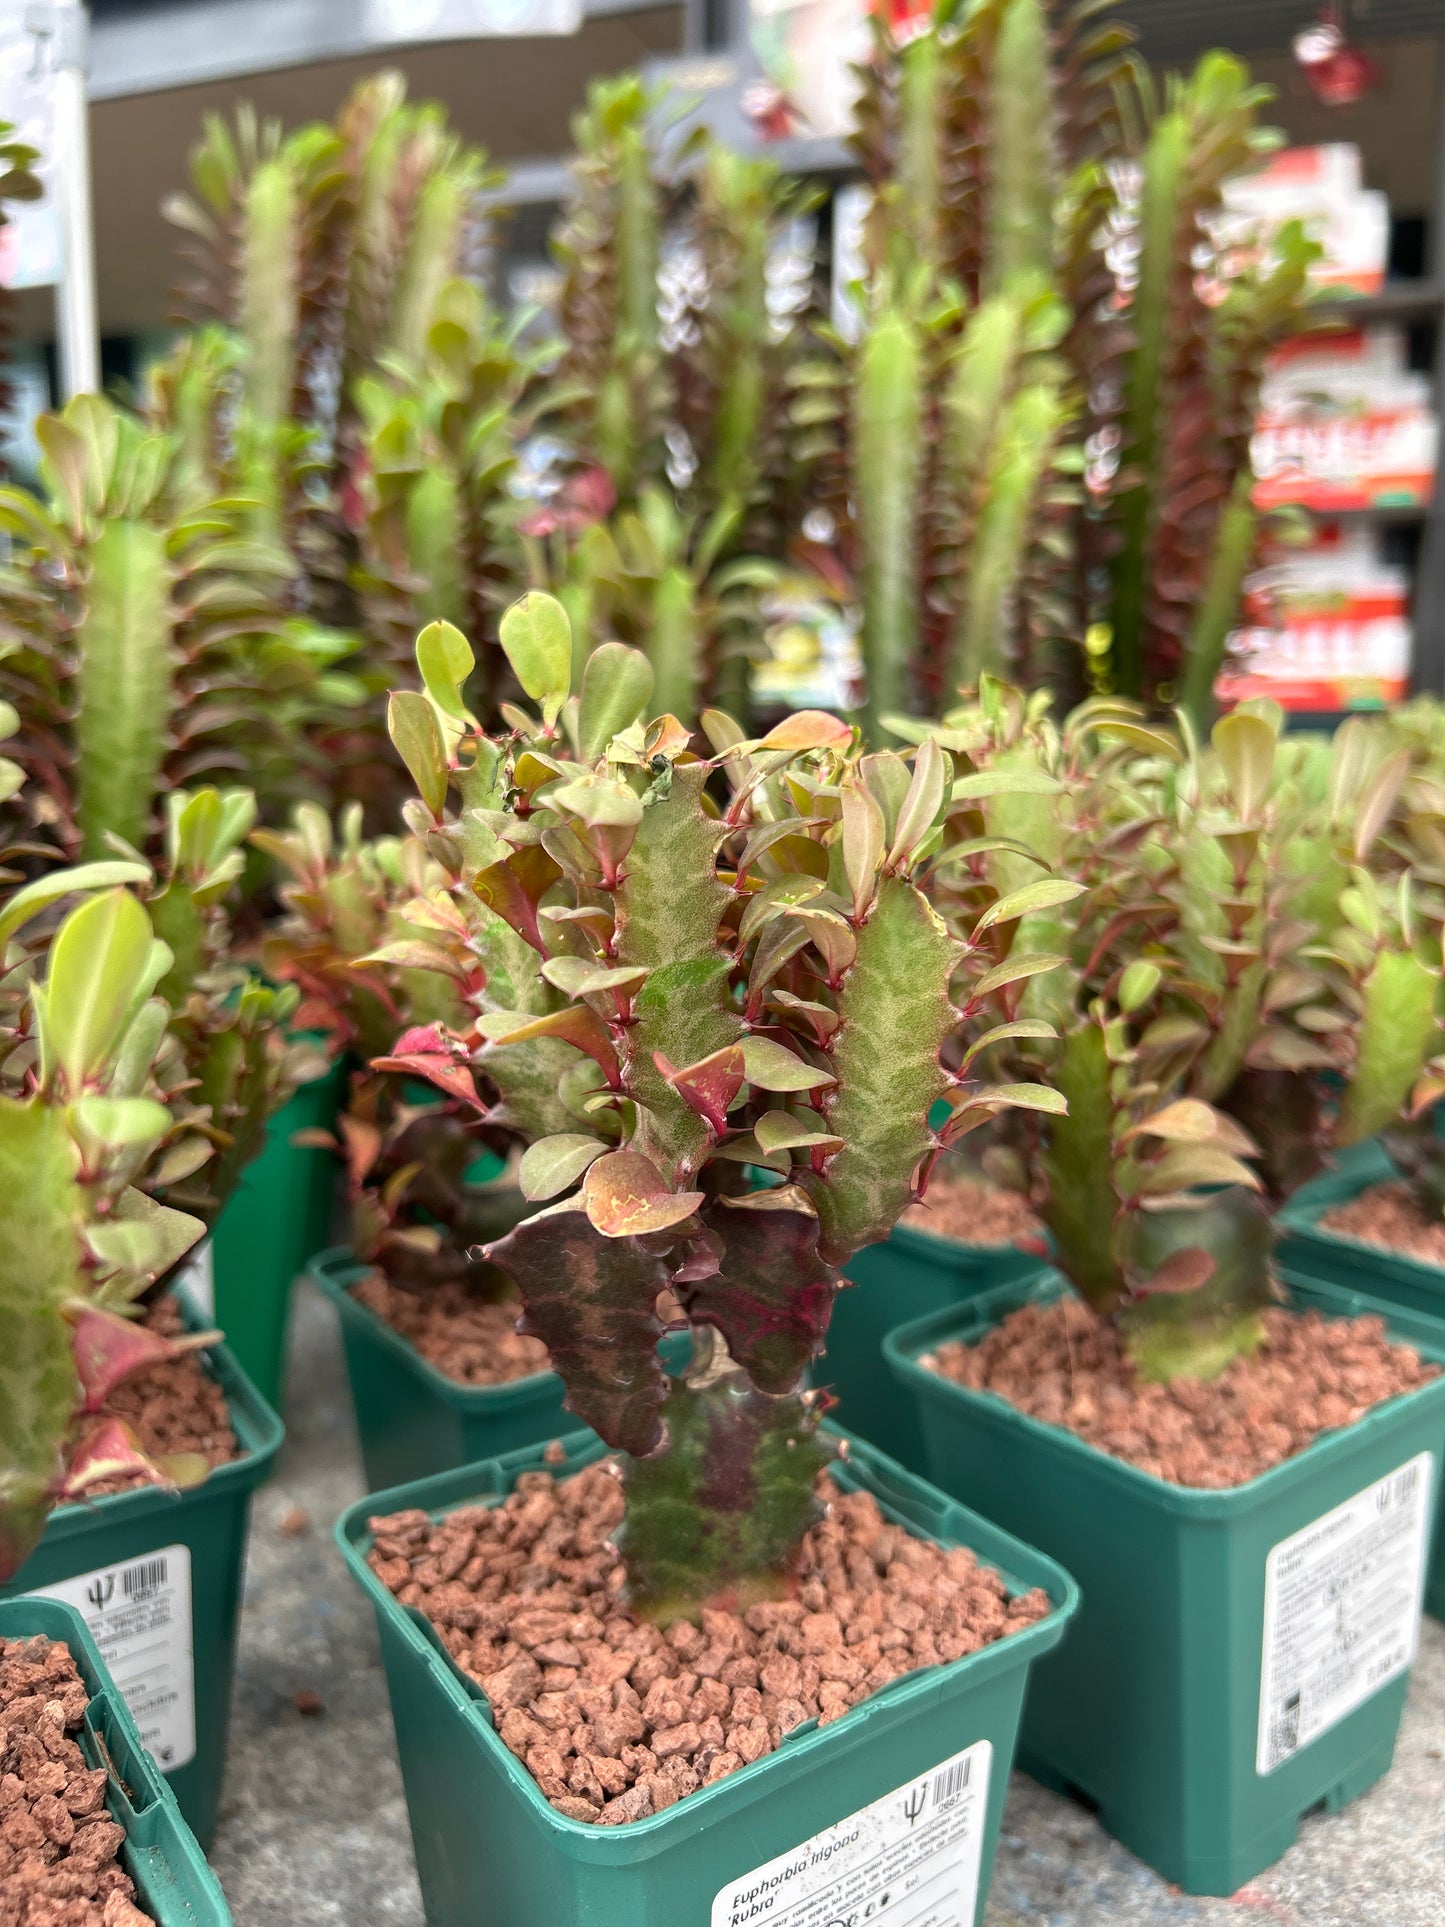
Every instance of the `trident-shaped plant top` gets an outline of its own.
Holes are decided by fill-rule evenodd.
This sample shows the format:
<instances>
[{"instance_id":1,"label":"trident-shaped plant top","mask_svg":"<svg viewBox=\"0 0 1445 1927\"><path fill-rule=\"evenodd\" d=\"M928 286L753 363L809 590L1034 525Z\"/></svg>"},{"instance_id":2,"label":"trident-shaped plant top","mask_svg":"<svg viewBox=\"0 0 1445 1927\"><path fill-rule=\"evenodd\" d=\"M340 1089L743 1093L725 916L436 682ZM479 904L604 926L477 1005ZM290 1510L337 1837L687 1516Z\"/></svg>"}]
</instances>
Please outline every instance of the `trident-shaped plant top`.
<instances>
[{"instance_id":1,"label":"trident-shaped plant top","mask_svg":"<svg viewBox=\"0 0 1445 1927\"><path fill-rule=\"evenodd\" d=\"M453 884L409 911L409 921L465 934L486 979L469 1037L413 1032L391 1058L449 1090L500 1089L496 1110L531 1138L520 1180L540 1209L489 1251L520 1290L527 1329L547 1342L573 1410L628 1456L630 1573L638 1605L666 1617L719 1592L752 1595L784 1585L820 1461L816 1404L799 1388L825 1333L842 1266L859 1247L880 1239L923 1186L940 1147L1010 1105L1060 1108L1047 1088L975 1084L972 1057L1018 1025L977 1036L952 1070L942 1053L1007 980L1036 966L1018 959L956 1007L950 992L973 950L995 960L1020 906L995 907L964 940L949 934L916 885L937 847L952 784L950 752L928 742L914 756L861 754L855 732L831 716L805 711L752 741L724 714L709 712L705 752L672 716L646 720L653 679L644 657L615 643L593 653L572 696L570 634L559 604L532 594L503 618L502 643L539 716L510 712L511 738L482 736L460 701L471 652L457 633L433 626L417 645L427 693L393 698L392 733L422 792L409 817ZM663 1329L684 1323L694 1334L694 1362L683 1383L670 1386L656 1355ZM928 1121L940 1098L951 1108L941 1132Z\"/></svg>"}]
</instances>

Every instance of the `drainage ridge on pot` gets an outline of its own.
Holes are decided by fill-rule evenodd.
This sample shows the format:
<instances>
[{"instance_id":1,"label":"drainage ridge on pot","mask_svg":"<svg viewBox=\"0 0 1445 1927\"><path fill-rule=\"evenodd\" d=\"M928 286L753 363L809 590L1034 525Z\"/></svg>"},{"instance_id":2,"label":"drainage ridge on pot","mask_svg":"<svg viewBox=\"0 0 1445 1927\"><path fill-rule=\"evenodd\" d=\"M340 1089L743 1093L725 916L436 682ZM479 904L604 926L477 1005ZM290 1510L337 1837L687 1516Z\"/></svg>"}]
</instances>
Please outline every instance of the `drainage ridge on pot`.
<instances>
[{"instance_id":1,"label":"drainage ridge on pot","mask_svg":"<svg viewBox=\"0 0 1445 1927\"><path fill-rule=\"evenodd\" d=\"M1445 1376L1377 1408L1243 1485L1218 1491L1176 1487L1095 1448L1073 1433L1023 1414L997 1394L967 1389L918 1364L919 1356L951 1340L974 1342L1024 1302L1056 1299L1068 1288L1057 1273L1049 1273L891 1332L884 1349L890 1366L917 1397L933 1482L1065 1563L1082 1588L1083 1604L1065 1651L1046 1659L1032 1685L1020 1746L1020 1764L1045 1782L1083 1797L1117 1838L1171 1881L1192 1893L1230 1895L1292 1845L1301 1816L1321 1802L1336 1810L1365 1790L1390 1764L1418 1628L1418 1593L1401 1603L1405 1649L1391 1652L1385 1681L1310 1734L1300 1728L1309 1707L1265 1691L1266 1659L1276 1684L1289 1673L1288 1585L1310 1555L1291 1565L1282 1549L1348 1503L1379 1489L1413 1524L1405 1556L1418 1583L1432 1510L1420 1478L1438 1484L1445 1437ZM1339 1317L1381 1309L1330 1284L1279 1270L1291 1303ZM1394 1335L1444 1364L1445 1349L1399 1328ZM1266 1586L1275 1587L1271 1636L1266 1640Z\"/></svg>"},{"instance_id":2,"label":"drainage ridge on pot","mask_svg":"<svg viewBox=\"0 0 1445 1927\"><path fill-rule=\"evenodd\" d=\"M594 1435L573 1433L560 1463L546 1465L540 1446L370 1497L341 1515L336 1540L376 1612L429 1927L552 1927L582 1921L593 1927L730 1927L738 1913L714 1903L754 1872L771 1893L789 1876L768 1863L897 1794L903 1842L892 1849L908 1865L906 1797L915 1792L919 1825L980 1827L977 1920L982 1919L1028 1667L1060 1639L1079 1599L1073 1581L1056 1563L936 1492L865 1444L850 1441L850 1457L833 1468L842 1486L872 1491L888 1518L946 1544L967 1544L1017 1592L1042 1586L1054 1604L1046 1618L959 1661L906 1675L826 1727L800 1726L778 1749L658 1814L620 1827L578 1823L557 1812L495 1732L485 1694L455 1666L422 1613L401 1606L366 1566L370 1517L416 1506L437 1516L463 1506L500 1502L523 1472L542 1468L563 1477L606 1455ZM935 1767L974 1747L971 1806L932 1779ZM864 1822L886 1837L888 1814ZM790 1919L785 1908L756 1915L757 1920ZM936 1803L937 1821L926 1819L929 1794Z\"/></svg>"},{"instance_id":3,"label":"drainage ridge on pot","mask_svg":"<svg viewBox=\"0 0 1445 1927\"><path fill-rule=\"evenodd\" d=\"M354 1296L353 1288L372 1269L347 1246L318 1253L308 1271L312 1281L338 1312L368 1491L376 1492L548 1441L577 1423L564 1408L565 1384L551 1369L492 1386L471 1386L449 1377L420 1353L412 1342ZM661 1353L668 1371L681 1371L691 1353L686 1333L663 1339Z\"/></svg>"},{"instance_id":4,"label":"drainage ridge on pot","mask_svg":"<svg viewBox=\"0 0 1445 1927\"><path fill-rule=\"evenodd\" d=\"M204 1847L216 1824L229 1721L242 1573L252 1492L267 1475L284 1436L282 1425L223 1343L206 1351L208 1368L223 1388L241 1457L213 1470L201 1484L177 1494L148 1486L62 1507L51 1515L39 1544L1 1598L57 1593L79 1609L93 1627L123 1689L142 1728L187 1821ZM205 1320L184 1292L177 1292L188 1330L204 1329ZM140 1631L114 1607L117 1597L130 1600Z\"/></svg>"},{"instance_id":5,"label":"drainage ridge on pot","mask_svg":"<svg viewBox=\"0 0 1445 1927\"><path fill-rule=\"evenodd\" d=\"M127 1835L120 1861L137 1886L137 1904L162 1927L231 1927L232 1917L218 1883L164 1779L142 1745L136 1727L79 1612L57 1600L14 1598L0 1601L0 1640L41 1636L66 1643L90 1698L82 1728L75 1736L89 1766L107 1766L106 1806Z\"/></svg>"},{"instance_id":6,"label":"drainage ridge on pot","mask_svg":"<svg viewBox=\"0 0 1445 1927\"><path fill-rule=\"evenodd\" d=\"M828 1388L838 1397L840 1422L909 1469L924 1471L924 1446L913 1399L884 1366L882 1347L888 1332L895 1326L969 1301L992 1288L1039 1272L1040 1258L1008 1243L973 1246L900 1222L886 1239L857 1253L845 1268L850 1284L835 1299L825 1347L811 1370L811 1383Z\"/></svg>"}]
</instances>

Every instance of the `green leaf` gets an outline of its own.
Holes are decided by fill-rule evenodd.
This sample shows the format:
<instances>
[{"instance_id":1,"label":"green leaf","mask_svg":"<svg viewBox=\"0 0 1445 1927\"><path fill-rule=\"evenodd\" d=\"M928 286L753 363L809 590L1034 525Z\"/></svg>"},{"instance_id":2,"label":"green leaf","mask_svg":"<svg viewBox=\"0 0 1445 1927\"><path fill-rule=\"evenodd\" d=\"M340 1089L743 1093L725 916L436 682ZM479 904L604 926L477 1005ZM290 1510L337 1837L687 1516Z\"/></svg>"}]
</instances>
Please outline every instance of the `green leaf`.
<instances>
[{"instance_id":1,"label":"green leaf","mask_svg":"<svg viewBox=\"0 0 1445 1927\"><path fill-rule=\"evenodd\" d=\"M757 1088L774 1092L787 1092L809 1090L833 1084L835 1080L832 1073L809 1064L776 1040L760 1036L746 1036L741 1045L747 1079Z\"/></svg>"},{"instance_id":2,"label":"green leaf","mask_svg":"<svg viewBox=\"0 0 1445 1927\"><path fill-rule=\"evenodd\" d=\"M1121 1011L1132 1014L1150 1001L1158 988L1163 974L1159 966L1145 959L1136 959L1123 971L1118 990L1118 1000Z\"/></svg>"},{"instance_id":3,"label":"green leaf","mask_svg":"<svg viewBox=\"0 0 1445 1927\"><path fill-rule=\"evenodd\" d=\"M543 1138L528 1147L520 1163L519 1181L523 1196L532 1201L548 1200L571 1188L594 1161L607 1150L605 1143L580 1133L566 1133Z\"/></svg>"},{"instance_id":4,"label":"green leaf","mask_svg":"<svg viewBox=\"0 0 1445 1927\"><path fill-rule=\"evenodd\" d=\"M440 821L445 810L449 778L447 753L435 711L425 696L415 691L392 692L388 708L388 730L392 741L408 770L425 805L434 819Z\"/></svg>"},{"instance_id":5,"label":"green leaf","mask_svg":"<svg viewBox=\"0 0 1445 1927\"><path fill-rule=\"evenodd\" d=\"M769 1111L757 1120L754 1133L759 1147L766 1154L788 1149L841 1148L844 1140L833 1134L820 1130L785 1112Z\"/></svg>"},{"instance_id":6,"label":"green leaf","mask_svg":"<svg viewBox=\"0 0 1445 1927\"><path fill-rule=\"evenodd\" d=\"M0 909L0 956L12 937L30 918L73 893L106 889L119 885L146 884L152 873L145 864L115 860L102 860L93 863L83 864L42 877L16 891Z\"/></svg>"},{"instance_id":7,"label":"green leaf","mask_svg":"<svg viewBox=\"0 0 1445 1927\"><path fill-rule=\"evenodd\" d=\"M35 989L45 1063L63 1069L69 1091L78 1096L90 1080L100 1075L119 1044L129 1018L147 991L146 976L154 961L151 922L141 904L123 888L89 898L69 913L52 942L45 985Z\"/></svg>"},{"instance_id":8,"label":"green leaf","mask_svg":"<svg viewBox=\"0 0 1445 1927\"><path fill-rule=\"evenodd\" d=\"M653 670L644 653L617 642L606 642L590 654L583 673L578 716L579 747L584 761L592 762L601 756L616 735L645 715L653 692Z\"/></svg>"},{"instance_id":9,"label":"green leaf","mask_svg":"<svg viewBox=\"0 0 1445 1927\"><path fill-rule=\"evenodd\" d=\"M990 1028L970 1044L963 1058L963 1068L967 1067L980 1052L999 1042L1010 1039L1056 1040L1058 1034L1053 1024L1041 1019L1026 1018L1012 1021Z\"/></svg>"},{"instance_id":10,"label":"green leaf","mask_svg":"<svg viewBox=\"0 0 1445 1927\"><path fill-rule=\"evenodd\" d=\"M976 1003L997 990L1016 982L1049 972L1065 964L1068 960L1061 955L1046 953L1034 953L1029 955L1008 958L982 975L970 989L970 1003Z\"/></svg>"},{"instance_id":11,"label":"green leaf","mask_svg":"<svg viewBox=\"0 0 1445 1927\"><path fill-rule=\"evenodd\" d=\"M511 605L500 620L500 641L516 676L530 699L541 703L544 721L550 728L570 692L572 656L571 627L562 604L550 595L533 591Z\"/></svg>"},{"instance_id":12,"label":"green leaf","mask_svg":"<svg viewBox=\"0 0 1445 1927\"><path fill-rule=\"evenodd\" d=\"M1013 1083L983 1086L969 1092L966 1102L971 1106L986 1103L998 1108L1024 1109L1060 1117L1068 1114L1068 1100L1062 1091L1035 1083Z\"/></svg>"},{"instance_id":13,"label":"green leaf","mask_svg":"<svg viewBox=\"0 0 1445 1927\"><path fill-rule=\"evenodd\" d=\"M995 925L1071 902L1083 894L1085 887L1082 883L1061 878L1044 878L1005 895L984 911L974 928L974 939Z\"/></svg>"},{"instance_id":14,"label":"green leaf","mask_svg":"<svg viewBox=\"0 0 1445 1927\"><path fill-rule=\"evenodd\" d=\"M470 723L472 719L463 699L463 686L475 667L475 658L468 640L452 623L438 620L428 624L416 639L416 659L427 693L438 708L461 723Z\"/></svg>"},{"instance_id":15,"label":"green leaf","mask_svg":"<svg viewBox=\"0 0 1445 1927\"><path fill-rule=\"evenodd\" d=\"M1261 717L1237 712L1220 720L1214 727L1211 739L1222 766L1240 820L1247 823L1256 817L1267 796L1272 778L1277 742L1275 730Z\"/></svg>"},{"instance_id":16,"label":"green leaf","mask_svg":"<svg viewBox=\"0 0 1445 1927\"><path fill-rule=\"evenodd\" d=\"M647 978L647 970L639 966L608 968L589 959L561 955L541 964L541 975L571 999L614 990L636 991Z\"/></svg>"},{"instance_id":17,"label":"green leaf","mask_svg":"<svg viewBox=\"0 0 1445 1927\"><path fill-rule=\"evenodd\" d=\"M844 869L851 894L854 918L862 920L874 900L884 848L886 829L882 808L877 800L862 783L848 782L842 789L842 848Z\"/></svg>"}]
</instances>

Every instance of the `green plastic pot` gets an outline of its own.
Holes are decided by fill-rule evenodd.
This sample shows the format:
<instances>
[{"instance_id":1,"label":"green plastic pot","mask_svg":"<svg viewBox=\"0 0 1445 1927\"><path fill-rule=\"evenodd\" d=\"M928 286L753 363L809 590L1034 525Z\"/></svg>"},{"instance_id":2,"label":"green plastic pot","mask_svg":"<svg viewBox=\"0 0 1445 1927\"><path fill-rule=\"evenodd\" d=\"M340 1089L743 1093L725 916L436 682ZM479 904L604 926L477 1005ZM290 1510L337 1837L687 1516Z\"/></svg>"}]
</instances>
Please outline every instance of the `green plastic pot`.
<instances>
[{"instance_id":1,"label":"green plastic pot","mask_svg":"<svg viewBox=\"0 0 1445 1927\"><path fill-rule=\"evenodd\" d=\"M1299 1190L1279 1215L1284 1234L1281 1259L1306 1276L1326 1279L1355 1290L1417 1346L1445 1351L1445 1268L1323 1228L1319 1221L1328 1210L1399 1174L1381 1144L1373 1140L1341 1154L1333 1171ZM1437 1530L1424 1596L1427 1613L1445 1621L1445 1532ZM1445 1482L1437 1503L1445 1516Z\"/></svg>"},{"instance_id":2,"label":"green plastic pot","mask_svg":"<svg viewBox=\"0 0 1445 1927\"><path fill-rule=\"evenodd\" d=\"M338 1061L324 1075L302 1086L269 1123L264 1149L244 1171L235 1192L215 1225L210 1244L210 1268L215 1318L238 1360L264 1398L279 1409L282 1402L290 1294L294 1279L330 1237L338 1168L334 1154L322 1147L296 1147L291 1140L299 1130L334 1127L343 1091L346 1067Z\"/></svg>"},{"instance_id":3,"label":"green plastic pot","mask_svg":"<svg viewBox=\"0 0 1445 1927\"><path fill-rule=\"evenodd\" d=\"M1439 1317L1445 1331L1445 1270L1422 1260L1325 1229L1319 1222L1325 1213L1378 1184L1400 1176L1380 1141L1370 1140L1339 1155L1332 1170L1299 1189L1277 1215L1282 1235L1281 1258L1286 1264L1416 1312Z\"/></svg>"},{"instance_id":4,"label":"green plastic pot","mask_svg":"<svg viewBox=\"0 0 1445 1927\"><path fill-rule=\"evenodd\" d=\"M952 1339L973 1343L1024 1302L1055 1299L1068 1288L1056 1273L1047 1273L889 1334L887 1362L917 1399L933 1481L1063 1562L1082 1587L1083 1604L1066 1650L1043 1663L1031 1690L1018 1757L1027 1772L1095 1807L1107 1830L1164 1876L1191 1894L1229 1895L1279 1857L1295 1839L1300 1817L1320 1803L1337 1810L1369 1787L1389 1767L1414 1649L1431 1504L1445 1443L1445 1376L1379 1408L1241 1487L1215 1492L1172 1486L1016 1410L998 1395L966 1389L919 1365L918 1357ZM1264 1688L1267 1561L1279 1629L1288 1617L1292 1573L1314 1570L1292 1540L1389 1476L1388 1498L1419 1524L1391 1632L1403 1625L1393 1671L1332 1723L1313 1733L1313 1704L1289 1706ZM1343 1317L1376 1308L1335 1286L1280 1272L1291 1303ZM1334 1625L1359 1596L1326 1600L1327 1573L1300 1624L1332 1641ZM1326 1551L1349 1542L1332 1525L1317 1544Z\"/></svg>"},{"instance_id":5,"label":"green plastic pot","mask_svg":"<svg viewBox=\"0 0 1445 1927\"><path fill-rule=\"evenodd\" d=\"M41 1635L67 1644L91 1699L77 1739L89 1767L107 1767L106 1806L127 1834L120 1860L137 1887L138 1905L162 1927L231 1927L232 1918L220 1887L169 1788L141 1744L135 1724L113 1682L80 1614L56 1600L22 1599L0 1600L0 1638L13 1639Z\"/></svg>"},{"instance_id":6,"label":"green plastic pot","mask_svg":"<svg viewBox=\"0 0 1445 1927\"><path fill-rule=\"evenodd\" d=\"M995 1287L1038 1271L1040 1260L1009 1244L972 1246L900 1223L886 1240L860 1251L845 1268L851 1284L836 1297L825 1348L812 1370L812 1381L837 1395L839 1421L911 1470L924 1470L924 1450L914 1401L883 1364L883 1347L887 1333L900 1324L965 1303Z\"/></svg>"},{"instance_id":7,"label":"green plastic pot","mask_svg":"<svg viewBox=\"0 0 1445 1927\"><path fill-rule=\"evenodd\" d=\"M310 1267L310 1278L338 1312L367 1486L374 1492L547 1441L577 1429L577 1419L563 1409L565 1388L559 1375L549 1370L496 1386L468 1386L450 1378L419 1353L412 1343L353 1296L353 1288L370 1269L350 1248L341 1247L319 1254ZM661 1353L668 1370L681 1370L690 1351L686 1336L664 1339Z\"/></svg>"},{"instance_id":8,"label":"green plastic pot","mask_svg":"<svg viewBox=\"0 0 1445 1927\"><path fill-rule=\"evenodd\" d=\"M60 1597L81 1611L188 1823L204 1846L210 1843L217 1817L228 1730L243 1565L252 1492L266 1475L283 1439L282 1425L224 1343L206 1351L208 1367L223 1388L242 1457L211 1472L201 1485L175 1495L151 1486L61 1508L52 1514L35 1551L0 1597L41 1594ZM203 1328L197 1308L182 1300L188 1329Z\"/></svg>"},{"instance_id":9,"label":"green plastic pot","mask_svg":"<svg viewBox=\"0 0 1445 1927\"><path fill-rule=\"evenodd\" d=\"M1078 1600L1073 1583L1059 1567L860 1444L837 1470L841 1484L874 1492L888 1517L949 1544L966 1544L1001 1571L1012 1590L1044 1587L1055 1606L1046 1619L965 1659L901 1679L828 1727L800 1727L778 1750L655 1816L612 1828L574 1822L555 1811L495 1732L485 1695L455 1667L421 1613L401 1607L365 1565L370 1516L412 1506L440 1515L459 1506L498 1502L521 1474L544 1463L536 1448L389 1492L352 1507L337 1523L337 1541L376 1612L427 1920L432 1927L702 1927L712 1923L863 1921L865 1911L796 1913L786 1902L787 1874L808 1842L810 1862L850 1835L902 1837L892 1851L907 1860L910 1831L953 1826L977 1879L977 1906L946 1916L961 1923L981 1921L1029 1666L1059 1640ZM590 1433L568 1438L561 1476L594 1461L605 1449ZM862 1909L883 1890L877 1879L859 1886ZM738 1886L752 1899L719 1908L719 1897ZM812 1846L816 1836L837 1827L833 1840Z\"/></svg>"}]
</instances>

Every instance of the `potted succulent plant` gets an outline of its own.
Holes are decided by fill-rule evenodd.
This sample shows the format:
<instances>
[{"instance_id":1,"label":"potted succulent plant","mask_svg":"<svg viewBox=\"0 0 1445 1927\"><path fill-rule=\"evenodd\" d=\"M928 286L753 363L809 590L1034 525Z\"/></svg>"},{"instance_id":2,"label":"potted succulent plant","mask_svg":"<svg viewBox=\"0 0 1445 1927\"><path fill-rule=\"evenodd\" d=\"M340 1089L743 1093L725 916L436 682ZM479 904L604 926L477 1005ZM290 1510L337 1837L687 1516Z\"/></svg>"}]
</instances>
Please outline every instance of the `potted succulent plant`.
<instances>
[{"instance_id":1,"label":"potted succulent plant","mask_svg":"<svg viewBox=\"0 0 1445 1927\"><path fill-rule=\"evenodd\" d=\"M573 697L571 637L559 604L535 594L507 613L501 635L519 681L539 708L510 739L487 738L464 713L460 656L432 659L425 697L397 699L392 726L422 795L412 819L454 885L431 900L435 920L508 924L536 961L463 1037L413 1036L392 1057L464 1096L491 1075L555 1073L568 1127L535 1137L520 1164L522 1190L542 1208L489 1247L567 1387L567 1406L600 1435L454 1472L352 1509L337 1533L379 1616L429 1917L527 1923L584 1913L600 1922L733 1916L782 1884L820 1909L852 1879L883 1892L891 1875L861 1870L878 1845L954 1878L961 1918L981 1917L1018 1696L1030 1651L1057 1638L1073 1599L1068 1580L1010 1540L992 1538L862 1443L840 1451L804 1381L850 1252L888 1229L948 1140L1015 1104L1058 1105L1048 1089L981 1084L939 1061L961 1018L949 990L970 946L950 936L912 881L940 833L950 755L930 742L914 757L863 757L850 727L818 712L793 716L756 741L713 711L706 756L672 716L644 721L652 680L646 660L620 644L594 652ZM946 1568L989 1597L985 1632L932 1593ZM656 1352L666 1321L689 1331L692 1363L670 1383ZM590 1708L581 1743L542 1724L565 1705ZM896 1615L929 1631L921 1648L867 1632ZM908 1809L933 1816L910 1854ZM1005 940L986 917L973 942L986 951ZM786 1180L769 1191L748 1184L758 1164ZM917 1610L887 1597L909 1572ZM941 1097L951 1117L937 1134L927 1120ZM969 1546L1009 1576L984 1578ZM923 1652L943 1671L909 1677ZM852 1585L875 1599L861 1618Z\"/></svg>"},{"instance_id":2,"label":"potted succulent plant","mask_svg":"<svg viewBox=\"0 0 1445 1927\"><path fill-rule=\"evenodd\" d=\"M141 1743L136 1725L79 1612L55 1600L20 1599L0 1603L0 1725L7 1764L7 1838L0 1850L0 1882L19 1919L51 1907L69 1910L86 1903L113 1927L230 1927L231 1916L223 1894L163 1777Z\"/></svg>"},{"instance_id":3,"label":"potted succulent plant","mask_svg":"<svg viewBox=\"0 0 1445 1927\"><path fill-rule=\"evenodd\" d=\"M1023 866L1057 870L1086 886L1071 903L1022 920L1019 939L1065 954L1068 964L1027 984L1019 1008L1051 1023L1059 1040L1010 1039L1015 1074L1048 1075L1068 1102L1068 1115L1006 1121L989 1168L1027 1187L1052 1237L1058 1271L898 1330L886 1344L890 1362L918 1399L932 1477L1071 1564L1085 1593L1078 1638L1031 1698L1022 1755L1033 1772L1087 1794L1117 1837L1188 1891L1230 1893L1285 1849L1306 1809L1348 1801L1388 1766L1416 1632L1445 1418L1444 1348L1414 1349L1352 1294L1271 1266L1271 1185L1286 1186L1319 1132L1348 1144L1394 1117L1433 1047L1436 980L1408 886L1379 842L1402 778L1399 761L1371 765L1350 731L1327 752L1278 740L1278 712L1240 711L1216 725L1209 750L1100 701L1056 727L1015 692L989 684L978 707L951 717L941 739L967 757L958 863L940 862L945 915L970 917Z\"/></svg>"},{"instance_id":4,"label":"potted succulent plant","mask_svg":"<svg viewBox=\"0 0 1445 1927\"><path fill-rule=\"evenodd\" d=\"M222 899L238 874L253 806L244 792L171 792L161 865L117 858L43 873L0 899L5 975L0 981L0 1091L12 1209L1 1237L8 1360L0 1498L5 1592L54 1592L85 1611L197 1833L208 1836L218 1803L249 1498L280 1443L280 1424L191 1304L162 1296L177 1267L215 1219L290 1084L292 1055L281 1034L296 994L260 985L230 961ZM56 910L80 893L83 900L56 925ZM146 1612L126 1609L140 1589Z\"/></svg>"}]
</instances>

